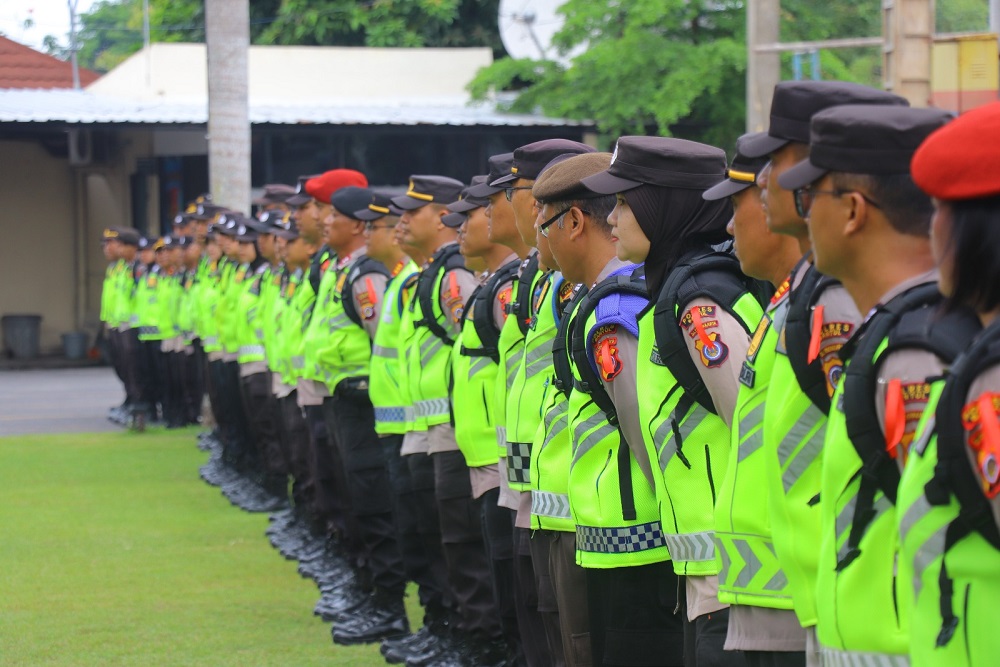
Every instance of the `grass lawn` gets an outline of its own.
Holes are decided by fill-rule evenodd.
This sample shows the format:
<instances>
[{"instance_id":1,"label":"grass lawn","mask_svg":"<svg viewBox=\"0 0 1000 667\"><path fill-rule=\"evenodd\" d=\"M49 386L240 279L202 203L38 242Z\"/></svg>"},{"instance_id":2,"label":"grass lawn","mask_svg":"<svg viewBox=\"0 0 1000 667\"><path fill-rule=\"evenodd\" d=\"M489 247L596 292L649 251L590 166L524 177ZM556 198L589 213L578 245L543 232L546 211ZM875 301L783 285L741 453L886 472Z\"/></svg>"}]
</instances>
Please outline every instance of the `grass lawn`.
<instances>
[{"instance_id":1,"label":"grass lawn","mask_svg":"<svg viewBox=\"0 0 1000 667\"><path fill-rule=\"evenodd\" d=\"M329 626L311 614L318 593L313 583L297 575L295 562L285 561L264 537L267 516L247 514L230 505L218 490L199 480L198 468L208 456L195 448L195 429L175 431L152 430L144 434L124 433L0 437L0 665L58 666L93 665L281 665L385 665L376 645L344 648L332 645ZM411 620L418 616L414 594L407 599Z\"/></svg>"}]
</instances>

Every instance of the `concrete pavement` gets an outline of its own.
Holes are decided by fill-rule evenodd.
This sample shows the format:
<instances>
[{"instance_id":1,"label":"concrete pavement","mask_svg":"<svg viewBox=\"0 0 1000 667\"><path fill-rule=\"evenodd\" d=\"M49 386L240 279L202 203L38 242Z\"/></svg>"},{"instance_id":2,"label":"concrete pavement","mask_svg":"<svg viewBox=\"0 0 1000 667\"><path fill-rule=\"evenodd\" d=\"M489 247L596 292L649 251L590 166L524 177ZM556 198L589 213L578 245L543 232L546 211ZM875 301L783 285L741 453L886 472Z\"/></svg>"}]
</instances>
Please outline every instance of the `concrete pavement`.
<instances>
[{"instance_id":1,"label":"concrete pavement","mask_svg":"<svg viewBox=\"0 0 1000 667\"><path fill-rule=\"evenodd\" d=\"M107 409L124 401L124 393L121 385L110 366L54 370L0 371L0 436L40 433L83 433L121 430L120 426L111 423L106 419Z\"/></svg>"}]
</instances>

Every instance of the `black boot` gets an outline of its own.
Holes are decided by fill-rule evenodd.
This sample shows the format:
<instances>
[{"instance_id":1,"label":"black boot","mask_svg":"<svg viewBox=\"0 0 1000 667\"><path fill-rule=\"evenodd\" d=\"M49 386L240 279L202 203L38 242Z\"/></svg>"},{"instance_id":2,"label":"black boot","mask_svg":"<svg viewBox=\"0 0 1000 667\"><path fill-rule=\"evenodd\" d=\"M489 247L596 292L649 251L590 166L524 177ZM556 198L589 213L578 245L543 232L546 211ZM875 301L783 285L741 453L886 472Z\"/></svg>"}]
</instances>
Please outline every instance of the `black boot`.
<instances>
[{"instance_id":1,"label":"black boot","mask_svg":"<svg viewBox=\"0 0 1000 667\"><path fill-rule=\"evenodd\" d=\"M359 615L354 623L337 623L332 630L333 643L343 645L374 643L392 637L402 636L409 633L409 626L401 593L392 593L377 589L371 596L371 604L367 608L363 616Z\"/></svg>"}]
</instances>

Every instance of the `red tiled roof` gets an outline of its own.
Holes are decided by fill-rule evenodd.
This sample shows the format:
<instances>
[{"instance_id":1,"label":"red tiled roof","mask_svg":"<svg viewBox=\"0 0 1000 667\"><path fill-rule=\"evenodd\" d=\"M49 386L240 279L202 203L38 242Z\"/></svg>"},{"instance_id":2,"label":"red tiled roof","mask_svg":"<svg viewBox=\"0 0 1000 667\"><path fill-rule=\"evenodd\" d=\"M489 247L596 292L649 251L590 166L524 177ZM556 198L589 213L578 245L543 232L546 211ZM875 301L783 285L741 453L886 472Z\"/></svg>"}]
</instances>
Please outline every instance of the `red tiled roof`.
<instances>
[{"instance_id":1,"label":"red tiled roof","mask_svg":"<svg viewBox=\"0 0 1000 667\"><path fill-rule=\"evenodd\" d=\"M11 89L38 89L73 88L71 64L13 41L0 35L0 88ZM80 84L84 87L98 78L99 74L84 68L79 69Z\"/></svg>"}]
</instances>

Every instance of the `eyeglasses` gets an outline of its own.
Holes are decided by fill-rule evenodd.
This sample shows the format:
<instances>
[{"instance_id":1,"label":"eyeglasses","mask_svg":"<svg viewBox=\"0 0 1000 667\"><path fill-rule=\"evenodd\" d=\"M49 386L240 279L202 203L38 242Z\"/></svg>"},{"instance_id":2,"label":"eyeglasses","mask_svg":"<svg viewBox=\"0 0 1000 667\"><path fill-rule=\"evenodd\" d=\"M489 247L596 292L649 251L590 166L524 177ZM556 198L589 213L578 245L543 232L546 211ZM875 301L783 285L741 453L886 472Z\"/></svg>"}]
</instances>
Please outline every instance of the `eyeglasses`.
<instances>
[{"instance_id":1,"label":"eyeglasses","mask_svg":"<svg viewBox=\"0 0 1000 667\"><path fill-rule=\"evenodd\" d=\"M504 193L506 198L508 202L512 201L513 192L516 190L528 190L532 189L532 186L511 186L513 187L504 188Z\"/></svg>"},{"instance_id":2,"label":"eyeglasses","mask_svg":"<svg viewBox=\"0 0 1000 667\"><path fill-rule=\"evenodd\" d=\"M549 234L549 228L559 219L572 210L573 206L570 206L538 225L538 230L543 237L548 238ZM582 213L589 215L589 211L582 209L580 209Z\"/></svg>"},{"instance_id":3,"label":"eyeglasses","mask_svg":"<svg viewBox=\"0 0 1000 667\"><path fill-rule=\"evenodd\" d=\"M880 204L870 198L860 191L835 189L831 190L814 190L810 187L804 187L793 191L796 213L802 218L807 218L816 197L820 195L828 195L838 197L842 197L843 195L855 193L862 197L868 204L877 208L881 208Z\"/></svg>"}]
</instances>

